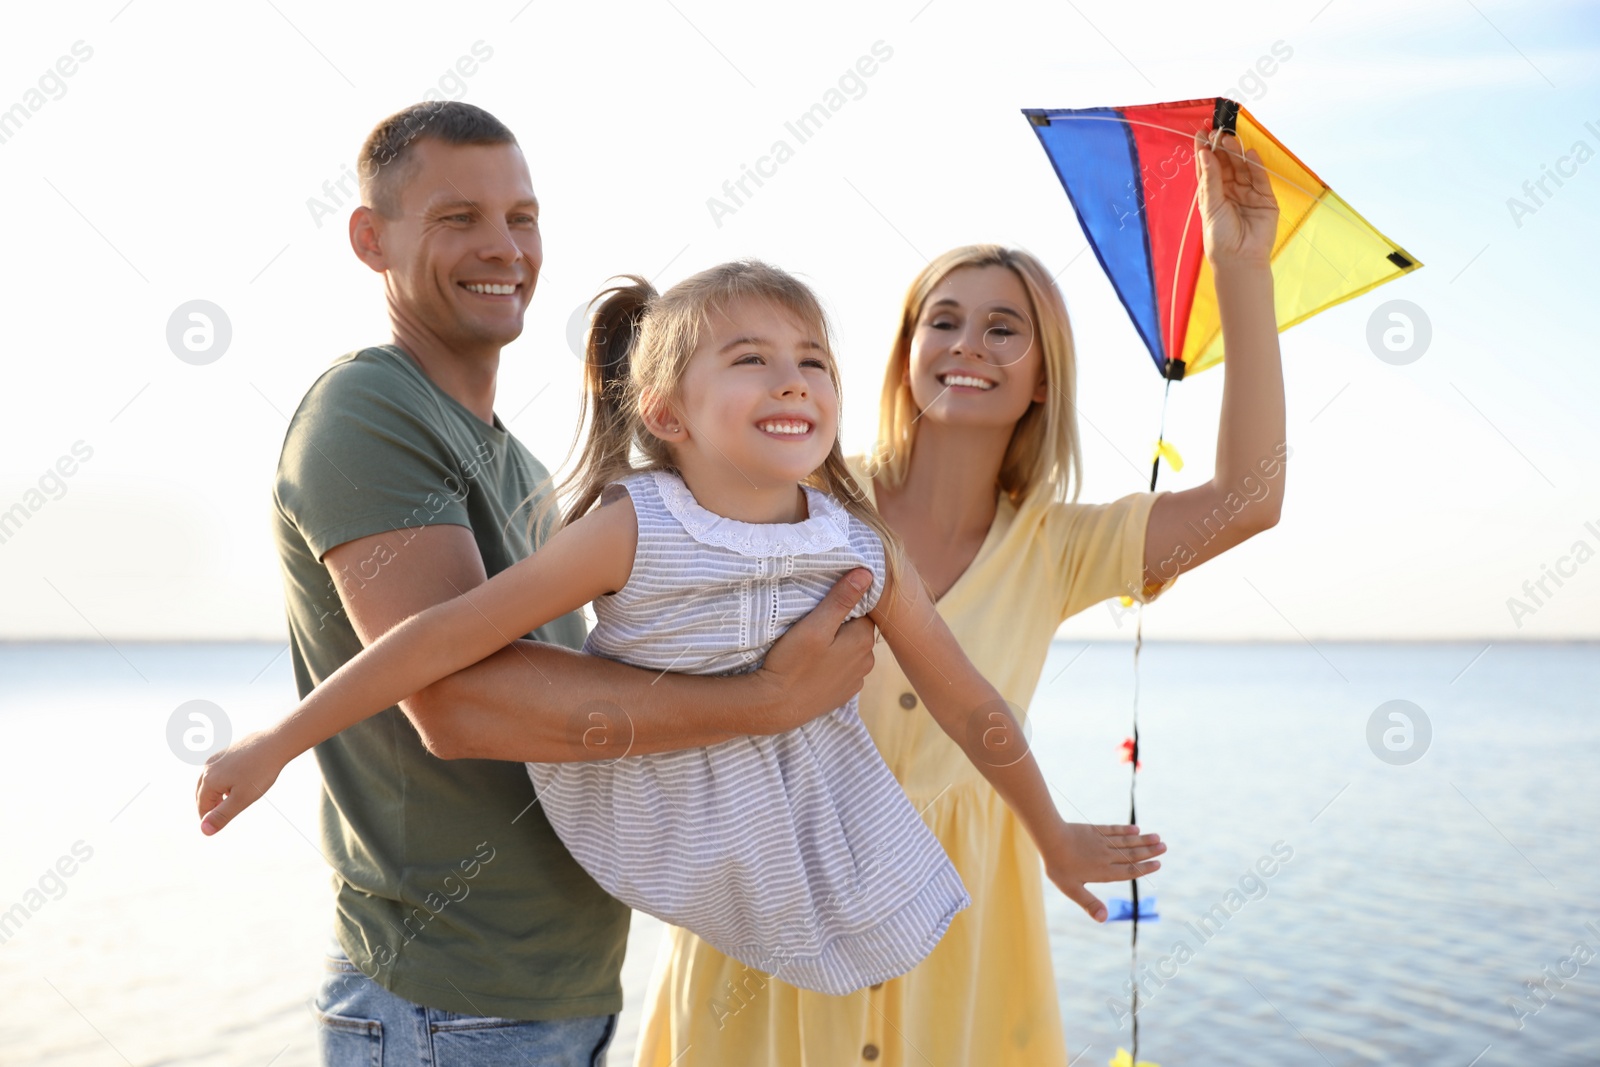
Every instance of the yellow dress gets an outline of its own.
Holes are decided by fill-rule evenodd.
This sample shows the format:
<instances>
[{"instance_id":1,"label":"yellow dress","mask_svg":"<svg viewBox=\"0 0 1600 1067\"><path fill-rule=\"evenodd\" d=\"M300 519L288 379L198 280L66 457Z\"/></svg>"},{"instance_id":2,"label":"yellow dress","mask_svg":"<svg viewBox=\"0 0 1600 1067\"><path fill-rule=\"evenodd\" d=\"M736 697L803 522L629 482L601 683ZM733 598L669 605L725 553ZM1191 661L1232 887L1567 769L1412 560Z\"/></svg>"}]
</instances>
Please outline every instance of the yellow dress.
<instances>
[{"instance_id":1,"label":"yellow dress","mask_svg":"<svg viewBox=\"0 0 1600 1067\"><path fill-rule=\"evenodd\" d=\"M1039 856L1024 828L965 755L925 710L887 647L881 645L860 697L860 714L883 757L950 857L974 900L922 964L898 978L844 997L799 990L731 960L683 929L671 927L646 999L635 1067L696 1067L702 1065L825 1067L869 1063L882 1067L1049 1067L1068 1064L1042 903L1045 885ZM1155 493L1137 493L1108 504L1010 503L1002 494L993 524L970 566L938 603L938 610L978 670L1019 713L1029 706L1053 636L1064 619L1084 608L1121 594L1142 598L1145 530ZM854 456L849 465L870 496L874 488Z\"/></svg>"}]
</instances>

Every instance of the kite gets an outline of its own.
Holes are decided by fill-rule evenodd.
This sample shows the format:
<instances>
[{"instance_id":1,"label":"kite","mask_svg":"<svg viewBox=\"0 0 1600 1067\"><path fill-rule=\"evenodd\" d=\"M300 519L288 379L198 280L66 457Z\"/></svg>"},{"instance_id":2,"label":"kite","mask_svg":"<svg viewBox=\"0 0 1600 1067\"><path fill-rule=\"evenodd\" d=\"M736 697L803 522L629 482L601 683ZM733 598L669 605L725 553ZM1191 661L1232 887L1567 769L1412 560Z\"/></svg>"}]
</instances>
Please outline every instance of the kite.
<instances>
[{"instance_id":1,"label":"kite","mask_svg":"<svg viewBox=\"0 0 1600 1067\"><path fill-rule=\"evenodd\" d=\"M1219 97L1127 107L1072 109L1023 109L1071 203L1082 230L1165 384L1160 428L1151 467L1150 490L1154 492L1162 458L1175 471L1182 470L1182 457L1163 433L1171 383L1224 362L1224 343L1213 275L1205 253L1194 135L1233 132L1241 155L1254 148L1278 205L1277 228L1270 256L1278 332L1419 268L1423 264L1369 223L1235 101ZM1130 921L1133 963L1131 1052L1119 1048L1111 1067L1154 1067L1139 1060L1138 922L1156 918L1153 898L1140 902L1138 880L1130 880L1131 900L1115 900L1108 921ZM1135 631L1133 732L1122 744L1122 761L1130 764L1129 823L1136 823L1135 786L1141 765L1138 723L1138 671L1143 609L1141 602Z\"/></svg>"},{"instance_id":2,"label":"kite","mask_svg":"<svg viewBox=\"0 0 1600 1067\"><path fill-rule=\"evenodd\" d=\"M1071 201L1081 227L1159 371L1169 381L1210 368L1223 360L1221 327L1211 269L1204 254L1193 140L1195 131L1231 130L1239 139L1240 151L1257 150L1280 209L1271 257L1278 330L1285 329L1420 267L1422 263L1372 226L1235 101L1217 98L1129 107L1064 110L1024 110Z\"/></svg>"}]
</instances>

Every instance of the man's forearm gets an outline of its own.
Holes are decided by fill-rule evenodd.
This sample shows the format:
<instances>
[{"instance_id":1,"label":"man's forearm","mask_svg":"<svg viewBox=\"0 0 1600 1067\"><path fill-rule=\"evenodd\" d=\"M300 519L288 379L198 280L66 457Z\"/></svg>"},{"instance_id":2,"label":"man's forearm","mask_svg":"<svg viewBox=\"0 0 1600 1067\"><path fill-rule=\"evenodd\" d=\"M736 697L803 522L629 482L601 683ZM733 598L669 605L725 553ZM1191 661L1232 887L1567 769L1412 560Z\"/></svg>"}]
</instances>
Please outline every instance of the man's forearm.
<instances>
[{"instance_id":1,"label":"man's forearm","mask_svg":"<svg viewBox=\"0 0 1600 1067\"><path fill-rule=\"evenodd\" d=\"M432 752L445 758L483 758L537 762L562 762L607 759L707 746L741 734L760 733L770 696L753 675L728 678L653 672L536 641L519 641L477 664L431 686L401 704Z\"/></svg>"}]
</instances>

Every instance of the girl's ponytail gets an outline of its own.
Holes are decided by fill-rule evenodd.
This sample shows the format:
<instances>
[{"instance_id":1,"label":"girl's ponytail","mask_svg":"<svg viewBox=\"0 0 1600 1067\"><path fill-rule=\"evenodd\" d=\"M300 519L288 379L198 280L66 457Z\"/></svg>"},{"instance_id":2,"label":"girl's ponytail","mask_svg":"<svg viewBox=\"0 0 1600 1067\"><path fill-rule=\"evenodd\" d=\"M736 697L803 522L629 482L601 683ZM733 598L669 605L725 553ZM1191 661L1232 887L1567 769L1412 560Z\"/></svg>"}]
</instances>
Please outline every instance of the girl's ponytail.
<instances>
[{"instance_id":1,"label":"girl's ponytail","mask_svg":"<svg viewBox=\"0 0 1600 1067\"><path fill-rule=\"evenodd\" d=\"M559 522L563 527L590 511L606 484L631 471L631 451L637 435L636 390L633 382L631 360L647 310L658 295L648 280L635 275L622 275L626 283L605 289L588 304L593 311L584 349L584 390L569 459L587 420L589 429L574 471L538 503L530 517L530 539L536 547L550 531L546 530L547 514L564 496L571 499Z\"/></svg>"},{"instance_id":2,"label":"girl's ponytail","mask_svg":"<svg viewBox=\"0 0 1600 1067\"><path fill-rule=\"evenodd\" d=\"M563 485L563 490L577 490L563 518L564 526L589 511L607 482L630 467L630 452L636 433L635 395L631 370L631 357L638 340L644 314L658 293L646 279L635 275L623 275L627 283L604 290L589 303L594 310L585 345L584 392L578 419L579 432L589 415L588 437L574 472Z\"/></svg>"}]
</instances>

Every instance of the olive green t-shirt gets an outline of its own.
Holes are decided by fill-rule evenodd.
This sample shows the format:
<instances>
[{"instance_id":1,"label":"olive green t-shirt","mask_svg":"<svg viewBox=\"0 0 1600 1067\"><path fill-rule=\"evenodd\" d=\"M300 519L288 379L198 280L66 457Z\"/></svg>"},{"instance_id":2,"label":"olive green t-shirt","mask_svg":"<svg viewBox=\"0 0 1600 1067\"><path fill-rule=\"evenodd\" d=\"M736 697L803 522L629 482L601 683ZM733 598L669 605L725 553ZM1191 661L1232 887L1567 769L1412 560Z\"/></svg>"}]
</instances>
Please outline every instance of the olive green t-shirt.
<instances>
[{"instance_id":1,"label":"olive green t-shirt","mask_svg":"<svg viewBox=\"0 0 1600 1067\"><path fill-rule=\"evenodd\" d=\"M630 913L577 865L549 825L522 762L440 759L430 754L404 713L392 707L315 747L323 781L320 826L323 852L335 870L338 941L361 972L411 1002L466 1014L522 1019L549 1019L615 1013L621 1008L620 974ZM450 523L470 528L490 577L529 554L524 502L548 472L496 419L490 426L433 384L403 350L386 344L342 357L313 384L290 423L276 475L273 528L284 576L293 668L301 697L362 649L322 557L341 543L381 533L392 534L345 576L353 584L384 581L384 565L400 557L417 527ZM586 636L583 618L575 612L543 626L530 637L578 649Z\"/></svg>"}]
</instances>

